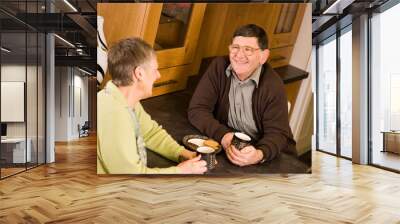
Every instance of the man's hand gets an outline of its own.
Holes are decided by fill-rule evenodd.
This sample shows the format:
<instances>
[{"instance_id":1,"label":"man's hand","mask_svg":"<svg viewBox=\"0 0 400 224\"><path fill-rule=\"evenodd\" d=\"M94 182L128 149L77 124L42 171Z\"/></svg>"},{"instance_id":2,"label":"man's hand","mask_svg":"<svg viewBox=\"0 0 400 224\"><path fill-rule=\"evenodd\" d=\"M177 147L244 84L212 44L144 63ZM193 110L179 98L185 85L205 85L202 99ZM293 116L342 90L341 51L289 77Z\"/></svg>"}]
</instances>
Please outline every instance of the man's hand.
<instances>
[{"instance_id":1,"label":"man's hand","mask_svg":"<svg viewBox=\"0 0 400 224\"><path fill-rule=\"evenodd\" d=\"M207 166L206 168L207 162L203 160L200 160L201 156L200 155L190 160L187 160L179 164L178 164L177 168L178 166L179 173L184 174L202 174L207 171Z\"/></svg>"},{"instance_id":2,"label":"man's hand","mask_svg":"<svg viewBox=\"0 0 400 224\"><path fill-rule=\"evenodd\" d=\"M221 144L224 149L227 150L231 144L234 134L233 132L229 132L225 134L221 140Z\"/></svg>"},{"instance_id":3,"label":"man's hand","mask_svg":"<svg viewBox=\"0 0 400 224\"><path fill-rule=\"evenodd\" d=\"M262 150L258 150L252 146L251 145L244 148L240 151L236 149L232 144L230 147L229 147L225 150L228 158L232 163L237 165L240 166L245 166L249 165L256 164L262 160L263 156Z\"/></svg>"},{"instance_id":4,"label":"man's hand","mask_svg":"<svg viewBox=\"0 0 400 224\"><path fill-rule=\"evenodd\" d=\"M179 155L180 158L182 158L182 160L187 160L195 158L197 154L196 152L190 151L186 149L185 149L181 151Z\"/></svg>"}]
</instances>

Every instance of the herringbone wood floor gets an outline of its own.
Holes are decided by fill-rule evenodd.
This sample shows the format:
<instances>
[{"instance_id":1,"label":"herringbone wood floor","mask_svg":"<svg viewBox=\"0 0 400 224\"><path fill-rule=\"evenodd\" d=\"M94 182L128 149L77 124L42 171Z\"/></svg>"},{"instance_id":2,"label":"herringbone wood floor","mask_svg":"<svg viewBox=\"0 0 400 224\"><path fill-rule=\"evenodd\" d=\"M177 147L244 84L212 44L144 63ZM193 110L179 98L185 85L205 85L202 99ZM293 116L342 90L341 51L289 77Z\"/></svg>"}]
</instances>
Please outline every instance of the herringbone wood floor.
<instances>
[{"instance_id":1,"label":"herringbone wood floor","mask_svg":"<svg viewBox=\"0 0 400 224\"><path fill-rule=\"evenodd\" d=\"M95 136L66 144L57 144L56 164L43 166L4 180L0 181L0 223L184 223L373 223L400 223L400 175L372 167L355 165L348 161L318 152L313 152L313 173L309 175L259 175L227 178L223 177L176 177L96 176L96 141Z\"/></svg>"}]
</instances>

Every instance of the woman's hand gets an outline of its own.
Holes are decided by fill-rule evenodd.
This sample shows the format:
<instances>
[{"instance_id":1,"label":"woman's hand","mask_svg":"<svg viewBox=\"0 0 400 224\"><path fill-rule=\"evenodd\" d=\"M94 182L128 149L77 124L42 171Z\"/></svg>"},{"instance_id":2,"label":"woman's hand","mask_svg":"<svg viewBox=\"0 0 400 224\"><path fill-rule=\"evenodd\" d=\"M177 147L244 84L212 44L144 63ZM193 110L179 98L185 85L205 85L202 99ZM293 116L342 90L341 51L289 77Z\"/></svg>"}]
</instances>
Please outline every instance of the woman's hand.
<instances>
[{"instance_id":1,"label":"woman's hand","mask_svg":"<svg viewBox=\"0 0 400 224\"><path fill-rule=\"evenodd\" d=\"M197 155L197 153L192 151L190 151L186 149L185 149L180 152L179 157L183 158L182 159L181 161L192 159L196 157Z\"/></svg>"},{"instance_id":2,"label":"woman's hand","mask_svg":"<svg viewBox=\"0 0 400 224\"><path fill-rule=\"evenodd\" d=\"M206 165L207 165L206 161L202 160L200 160L201 156L200 155L190 160L187 160L177 165L177 167L180 173L183 174L202 174L207 171Z\"/></svg>"}]
</instances>

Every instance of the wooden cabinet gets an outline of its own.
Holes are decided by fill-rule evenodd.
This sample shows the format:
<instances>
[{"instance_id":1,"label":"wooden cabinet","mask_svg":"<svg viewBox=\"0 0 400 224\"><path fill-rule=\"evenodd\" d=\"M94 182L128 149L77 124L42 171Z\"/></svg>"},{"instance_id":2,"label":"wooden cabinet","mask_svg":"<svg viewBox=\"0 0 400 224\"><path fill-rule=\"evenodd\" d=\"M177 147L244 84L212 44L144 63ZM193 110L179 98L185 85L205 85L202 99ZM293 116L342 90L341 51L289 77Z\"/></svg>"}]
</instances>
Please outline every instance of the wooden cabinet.
<instances>
[{"instance_id":1,"label":"wooden cabinet","mask_svg":"<svg viewBox=\"0 0 400 224\"><path fill-rule=\"evenodd\" d=\"M153 33L148 32L149 37L154 38L146 40L153 45L156 50L161 76L161 78L155 83L153 91L153 96L159 95L174 91L185 89L191 62L193 62L200 30L206 6L206 4L174 3L166 3L164 4L154 4L159 7L153 13L158 22L157 24L152 23L150 27L155 27L150 31Z\"/></svg>"},{"instance_id":2,"label":"wooden cabinet","mask_svg":"<svg viewBox=\"0 0 400 224\"><path fill-rule=\"evenodd\" d=\"M271 23L271 29L268 30L268 32L270 43L271 57L270 55L269 62L272 67L279 67L284 65L288 65L290 60L293 49L302 21L306 7L306 4L282 3L284 4L275 4L273 20Z\"/></svg>"},{"instance_id":3,"label":"wooden cabinet","mask_svg":"<svg viewBox=\"0 0 400 224\"><path fill-rule=\"evenodd\" d=\"M104 33L109 47L114 44L118 41L125 38L134 37L144 37L147 30L143 28L143 22L147 20L151 11L154 6L147 4L115 3L98 3L97 6L98 15L102 16L104 19Z\"/></svg>"},{"instance_id":4,"label":"wooden cabinet","mask_svg":"<svg viewBox=\"0 0 400 224\"><path fill-rule=\"evenodd\" d=\"M384 134L383 135L383 148L382 152L390 152L400 154L400 131L385 131L380 133Z\"/></svg>"},{"instance_id":5,"label":"wooden cabinet","mask_svg":"<svg viewBox=\"0 0 400 224\"><path fill-rule=\"evenodd\" d=\"M270 56L268 60L268 61L274 69L275 68L289 64L290 58L293 50L293 46L285 46L287 47L275 48L271 48L270 51Z\"/></svg>"},{"instance_id":6,"label":"wooden cabinet","mask_svg":"<svg viewBox=\"0 0 400 224\"><path fill-rule=\"evenodd\" d=\"M305 12L306 4L302 3L297 4L291 3L272 3L230 4L225 4L219 3L217 4L208 4L206 10L199 44L204 57L210 57L228 54L228 47L232 40L232 34L240 26L251 23L261 26L266 30L269 40L269 48L271 52L269 63L274 67L280 67L289 63L291 55L301 24Z\"/></svg>"},{"instance_id":7,"label":"wooden cabinet","mask_svg":"<svg viewBox=\"0 0 400 224\"><path fill-rule=\"evenodd\" d=\"M305 10L306 4L282 3L284 4L275 4L274 13L272 24L272 29L269 30L270 46L271 49L279 48L292 45L295 43Z\"/></svg>"},{"instance_id":8,"label":"wooden cabinet","mask_svg":"<svg viewBox=\"0 0 400 224\"><path fill-rule=\"evenodd\" d=\"M228 4L224 3L212 4L199 3L193 4L187 3L98 3L98 14L104 17L104 29L108 44L112 44L123 38L137 36L143 38L156 49L161 76L154 86L154 96L186 88L187 75L197 74L202 59L204 58L228 54L228 47L232 40L232 33L240 26L251 23L257 24L265 29L269 38L269 48L271 52L269 63L274 67L288 65L304 15L306 4L270 3L256 3L246 4L232 3Z\"/></svg>"},{"instance_id":9,"label":"wooden cabinet","mask_svg":"<svg viewBox=\"0 0 400 224\"><path fill-rule=\"evenodd\" d=\"M121 39L135 36L140 37L153 46L156 51L161 77L154 85L153 96L159 95L186 88L187 75L195 54L200 30L206 6L206 4L176 3L122 3L100 3L98 6L98 14L104 17L104 31L108 43L112 44Z\"/></svg>"}]
</instances>

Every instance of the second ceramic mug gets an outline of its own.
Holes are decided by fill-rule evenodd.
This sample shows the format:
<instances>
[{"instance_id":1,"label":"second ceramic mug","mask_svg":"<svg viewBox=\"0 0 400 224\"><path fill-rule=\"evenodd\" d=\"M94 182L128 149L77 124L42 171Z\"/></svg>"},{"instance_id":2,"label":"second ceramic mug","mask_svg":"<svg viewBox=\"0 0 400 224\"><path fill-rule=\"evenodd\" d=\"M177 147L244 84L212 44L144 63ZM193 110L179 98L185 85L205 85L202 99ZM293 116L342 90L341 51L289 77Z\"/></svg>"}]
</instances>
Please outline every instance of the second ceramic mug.
<instances>
[{"instance_id":1,"label":"second ceramic mug","mask_svg":"<svg viewBox=\"0 0 400 224\"><path fill-rule=\"evenodd\" d=\"M215 151L213 148L206 146L200 146L202 147L198 147L196 150L201 156L201 160L203 160L207 162L207 169L208 171L214 169L216 164L216 158L215 160L216 155Z\"/></svg>"},{"instance_id":2,"label":"second ceramic mug","mask_svg":"<svg viewBox=\"0 0 400 224\"><path fill-rule=\"evenodd\" d=\"M249 145L250 145L251 141L251 137L244 133L239 132L235 132L232 141L232 145L235 146L236 149L240 150Z\"/></svg>"}]
</instances>

